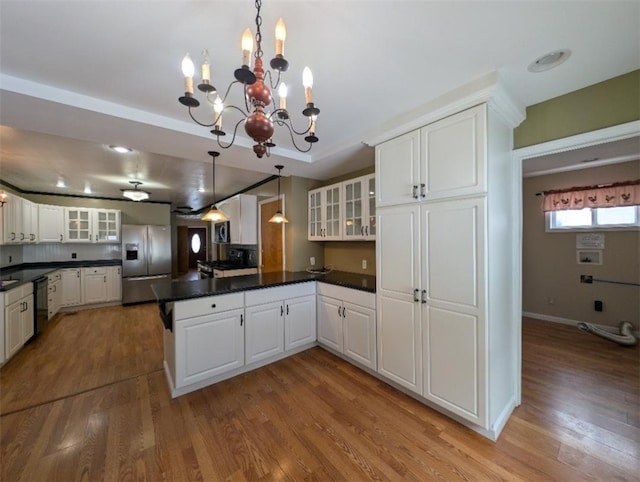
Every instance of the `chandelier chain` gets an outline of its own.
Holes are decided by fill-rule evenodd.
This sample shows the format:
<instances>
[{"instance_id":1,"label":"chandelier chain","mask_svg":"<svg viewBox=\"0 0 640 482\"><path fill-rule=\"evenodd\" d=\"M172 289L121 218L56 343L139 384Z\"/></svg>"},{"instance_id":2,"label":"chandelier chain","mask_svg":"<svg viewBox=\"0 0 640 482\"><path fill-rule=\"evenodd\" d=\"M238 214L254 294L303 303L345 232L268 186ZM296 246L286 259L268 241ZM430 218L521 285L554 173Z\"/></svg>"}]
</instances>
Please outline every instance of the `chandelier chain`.
<instances>
[{"instance_id":1,"label":"chandelier chain","mask_svg":"<svg viewBox=\"0 0 640 482\"><path fill-rule=\"evenodd\" d=\"M257 11L255 22L256 23L257 31L255 37L257 46L255 54L255 58L260 58L264 55L261 47L261 43L262 37L261 32L262 18L260 14L261 4L262 4L261 0L256 0L255 4Z\"/></svg>"}]
</instances>

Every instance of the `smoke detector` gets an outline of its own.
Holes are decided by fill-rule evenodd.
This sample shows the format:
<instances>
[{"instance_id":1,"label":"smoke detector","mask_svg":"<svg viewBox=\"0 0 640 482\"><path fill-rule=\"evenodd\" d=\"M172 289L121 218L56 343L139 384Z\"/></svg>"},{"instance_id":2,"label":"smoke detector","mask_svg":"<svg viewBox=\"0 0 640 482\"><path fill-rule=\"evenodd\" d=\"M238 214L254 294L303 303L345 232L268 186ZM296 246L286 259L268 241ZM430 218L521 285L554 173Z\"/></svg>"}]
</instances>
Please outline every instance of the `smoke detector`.
<instances>
[{"instance_id":1,"label":"smoke detector","mask_svg":"<svg viewBox=\"0 0 640 482\"><path fill-rule=\"evenodd\" d=\"M528 67L528 71L535 73L546 71L556 67L566 61L571 56L571 50L567 49L561 49L546 54L533 61Z\"/></svg>"}]
</instances>

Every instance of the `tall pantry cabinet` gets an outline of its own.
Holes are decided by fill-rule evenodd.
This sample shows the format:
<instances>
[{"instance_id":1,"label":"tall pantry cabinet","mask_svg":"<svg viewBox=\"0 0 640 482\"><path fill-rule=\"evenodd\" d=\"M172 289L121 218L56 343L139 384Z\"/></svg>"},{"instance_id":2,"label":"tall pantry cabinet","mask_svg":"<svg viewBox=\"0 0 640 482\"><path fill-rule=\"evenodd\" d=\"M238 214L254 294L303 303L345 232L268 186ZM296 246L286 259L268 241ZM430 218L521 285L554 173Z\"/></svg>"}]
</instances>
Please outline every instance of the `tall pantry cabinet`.
<instances>
[{"instance_id":1,"label":"tall pantry cabinet","mask_svg":"<svg viewBox=\"0 0 640 482\"><path fill-rule=\"evenodd\" d=\"M378 230L376 247L377 265L378 373L487 436L495 439L515 406L516 376L516 324L511 289L514 274L512 248L517 231L512 224L511 162L512 130L517 124L488 98L477 104L434 120L422 127L376 145L376 165Z\"/></svg>"}]
</instances>

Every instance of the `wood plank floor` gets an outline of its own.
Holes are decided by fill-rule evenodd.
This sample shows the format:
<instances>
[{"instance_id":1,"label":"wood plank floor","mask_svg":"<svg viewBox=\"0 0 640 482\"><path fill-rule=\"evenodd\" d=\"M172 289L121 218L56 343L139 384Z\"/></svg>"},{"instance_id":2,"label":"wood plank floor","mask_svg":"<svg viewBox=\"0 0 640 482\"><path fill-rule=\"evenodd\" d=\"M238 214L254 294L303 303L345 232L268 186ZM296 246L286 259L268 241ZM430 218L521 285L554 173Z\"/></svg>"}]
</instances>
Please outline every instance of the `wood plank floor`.
<instances>
[{"instance_id":1,"label":"wood plank floor","mask_svg":"<svg viewBox=\"0 0 640 482\"><path fill-rule=\"evenodd\" d=\"M529 320L523 321L523 403L512 416L498 442L493 443L419 403L321 349L317 348L171 401L161 366L161 327L154 304L130 307L106 308L57 317L38 343L28 346L1 369L0 476L2 481L131 480L480 480L637 480L640 472L639 349L623 348L570 327Z\"/></svg>"}]
</instances>

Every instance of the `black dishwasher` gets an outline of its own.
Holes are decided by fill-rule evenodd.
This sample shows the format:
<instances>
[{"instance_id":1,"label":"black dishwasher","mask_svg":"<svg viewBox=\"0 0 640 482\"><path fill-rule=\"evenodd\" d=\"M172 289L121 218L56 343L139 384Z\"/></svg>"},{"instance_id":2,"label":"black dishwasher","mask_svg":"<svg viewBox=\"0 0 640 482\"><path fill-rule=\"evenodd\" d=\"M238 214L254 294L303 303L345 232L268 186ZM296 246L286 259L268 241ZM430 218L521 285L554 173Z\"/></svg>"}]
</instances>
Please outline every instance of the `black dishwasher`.
<instances>
[{"instance_id":1,"label":"black dishwasher","mask_svg":"<svg viewBox=\"0 0 640 482\"><path fill-rule=\"evenodd\" d=\"M37 279L33 281L34 287L34 335L32 339L36 337L43 329L48 320L48 279L46 276Z\"/></svg>"}]
</instances>

